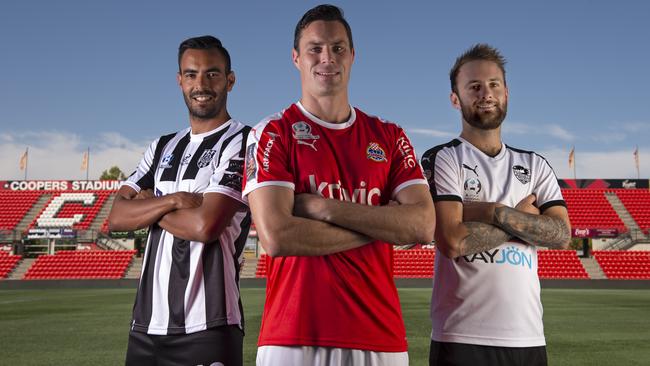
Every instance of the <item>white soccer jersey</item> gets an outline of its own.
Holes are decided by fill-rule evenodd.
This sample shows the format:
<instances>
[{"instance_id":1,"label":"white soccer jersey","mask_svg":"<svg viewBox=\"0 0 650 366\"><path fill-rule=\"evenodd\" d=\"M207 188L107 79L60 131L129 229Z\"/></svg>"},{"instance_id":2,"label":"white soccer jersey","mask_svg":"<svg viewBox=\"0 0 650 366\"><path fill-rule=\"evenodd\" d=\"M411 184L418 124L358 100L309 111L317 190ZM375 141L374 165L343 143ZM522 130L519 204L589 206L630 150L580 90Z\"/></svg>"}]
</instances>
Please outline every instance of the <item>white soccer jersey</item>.
<instances>
[{"instance_id":1,"label":"white soccer jersey","mask_svg":"<svg viewBox=\"0 0 650 366\"><path fill-rule=\"evenodd\" d=\"M238 283L243 249L251 222L250 213L243 210L236 213L216 242L206 243L183 240L153 224L150 228L141 277L133 313L132 330L158 335L187 334L222 325L242 325L243 321ZM137 190L152 189L158 197L180 191L199 193L220 193L242 202L241 191L245 153L245 144L250 128L234 120L230 120L216 129L202 134L192 134L190 128L158 138L150 145L137 169L123 184Z\"/></svg>"},{"instance_id":2,"label":"white soccer jersey","mask_svg":"<svg viewBox=\"0 0 650 366\"><path fill-rule=\"evenodd\" d=\"M532 347L545 345L543 329L539 279L537 273L537 247L514 241L509 241L491 250L450 260L438 252L435 259L435 272L431 310L432 324L432 339L436 341L507 347ZM422 157L422 165L430 184L431 193L435 202L446 200L462 202L497 202L512 207L533 192L537 198L536 205L542 212L553 205L565 205L555 174L544 158L532 152L515 149L503 144L498 156L490 157L460 137L446 144L428 150Z\"/></svg>"}]
</instances>

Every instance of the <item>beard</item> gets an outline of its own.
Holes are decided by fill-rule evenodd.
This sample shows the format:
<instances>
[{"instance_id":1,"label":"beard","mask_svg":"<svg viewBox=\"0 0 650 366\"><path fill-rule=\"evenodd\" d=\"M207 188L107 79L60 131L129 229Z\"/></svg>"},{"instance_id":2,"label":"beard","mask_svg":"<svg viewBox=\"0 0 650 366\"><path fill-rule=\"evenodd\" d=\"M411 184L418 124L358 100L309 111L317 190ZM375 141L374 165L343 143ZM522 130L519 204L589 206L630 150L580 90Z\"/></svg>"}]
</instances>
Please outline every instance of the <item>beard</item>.
<instances>
[{"instance_id":1,"label":"beard","mask_svg":"<svg viewBox=\"0 0 650 366\"><path fill-rule=\"evenodd\" d=\"M477 107L465 104L459 99L461 107L462 117L467 123L476 128L484 130L492 130L500 127L507 114L507 103L500 104L497 100L494 104L496 108L493 112L488 112L488 113L479 111Z\"/></svg>"},{"instance_id":2,"label":"beard","mask_svg":"<svg viewBox=\"0 0 650 366\"><path fill-rule=\"evenodd\" d=\"M218 115L225 104L223 100L217 97L217 94L211 91L194 91L189 94L190 95L183 93L184 100L188 109L190 116L199 119L203 119L205 120L214 118ZM203 104L199 103L193 99L193 98L199 95L208 95L213 98L207 103ZM226 93L225 89L222 93Z\"/></svg>"}]
</instances>

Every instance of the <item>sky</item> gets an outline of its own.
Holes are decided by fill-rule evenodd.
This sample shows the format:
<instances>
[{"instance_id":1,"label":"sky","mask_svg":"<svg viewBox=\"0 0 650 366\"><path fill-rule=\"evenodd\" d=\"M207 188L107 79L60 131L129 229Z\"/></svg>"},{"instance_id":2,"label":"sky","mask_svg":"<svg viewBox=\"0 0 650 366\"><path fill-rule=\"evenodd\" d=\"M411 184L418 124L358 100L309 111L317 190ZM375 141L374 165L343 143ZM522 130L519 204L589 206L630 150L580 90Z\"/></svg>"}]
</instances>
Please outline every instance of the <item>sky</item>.
<instances>
[{"instance_id":1,"label":"sky","mask_svg":"<svg viewBox=\"0 0 650 366\"><path fill-rule=\"evenodd\" d=\"M503 126L503 141L510 146L537 152L547 158L559 178L575 177L568 164L569 151L575 146L576 178L637 178L633 152L638 145L641 178L650 178L650 63L650 2L634 0L606 1L439 1L332 1L343 9L352 29L356 55L350 83L350 102L368 113L396 122L406 130L418 154L458 136L461 126L460 114L449 104L449 71L456 57L475 43L488 43L500 49L507 60L506 71L510 95L508 114ZM97 179L103 170L116 165L128 174L133 171L149 143L157 137L189 126L188 113L176 81L178 44L188 37L210 34L220 38L230 53L237 80L227 102L231 116L251 126L300 99L299 75L291 60L294 26L304 13L319 1L172 1L12 0L0 2L0 71L0 180L24 179L26 173L18 168L21 155L29 148L27 179L85 179L86 173L81 167L83 153L90 148L89 179Z\"/></svg>"}]
</instances>

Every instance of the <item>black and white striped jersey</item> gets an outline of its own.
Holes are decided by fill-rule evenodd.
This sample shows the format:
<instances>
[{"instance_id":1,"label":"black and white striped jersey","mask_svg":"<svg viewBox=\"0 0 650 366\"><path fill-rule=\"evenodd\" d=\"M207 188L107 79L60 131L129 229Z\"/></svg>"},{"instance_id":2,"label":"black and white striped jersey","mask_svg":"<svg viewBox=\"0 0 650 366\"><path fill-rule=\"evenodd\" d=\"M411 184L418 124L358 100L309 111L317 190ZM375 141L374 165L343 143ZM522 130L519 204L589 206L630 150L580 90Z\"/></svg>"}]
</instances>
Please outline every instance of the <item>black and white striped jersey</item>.
<instances>
[{"instance_id":1,"label":"black and white striped jersey","mask_svg":"<svg viewBox=\"0 0 650 366\"><path fill-rule=\"evenodd\" d=\"M237 212L216 242L206 243L184 240L176 237L155 224L150 227L141 277L133 312L132 330L157 335L187 334L222 325L238 325L243 328L243 317L239 291L239 270L243 254L243 249L251 223L251 217L248 209ZM251 128L231 119L216 129L202 134L192 134L190 128L158 138L149 147L136 170L123 184L137 190L152 189L158 197L180 191L208 194L213 193L223 194L243 203L241 192L246 139Z\"/></svg>"}]
</instances>

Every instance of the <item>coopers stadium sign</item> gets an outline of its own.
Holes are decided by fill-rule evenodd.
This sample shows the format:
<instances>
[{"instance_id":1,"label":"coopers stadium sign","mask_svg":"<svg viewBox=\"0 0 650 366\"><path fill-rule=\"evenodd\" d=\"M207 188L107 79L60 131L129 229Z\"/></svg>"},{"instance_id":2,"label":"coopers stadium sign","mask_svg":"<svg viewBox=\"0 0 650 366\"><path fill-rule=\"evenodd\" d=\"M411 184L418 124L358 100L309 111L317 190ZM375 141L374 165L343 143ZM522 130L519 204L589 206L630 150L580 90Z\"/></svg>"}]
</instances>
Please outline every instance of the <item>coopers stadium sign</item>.
<instances>
[{"instance_id":1,"label":"coopers stadium sign","mask_svg":"<svg viewBox=\"0 0 650 366\"><path fill-rule=\"evenodd\" d=\"M106 180L102 181L96 180L79 180L75 181L65 180L55 180L51 181L42 180L26 181L0 181L0 190L23 191L47 191L51 190L58 191L62 190L81 191L118 190L121 182L116 180Z\"/></svg>"}]
</instances>

